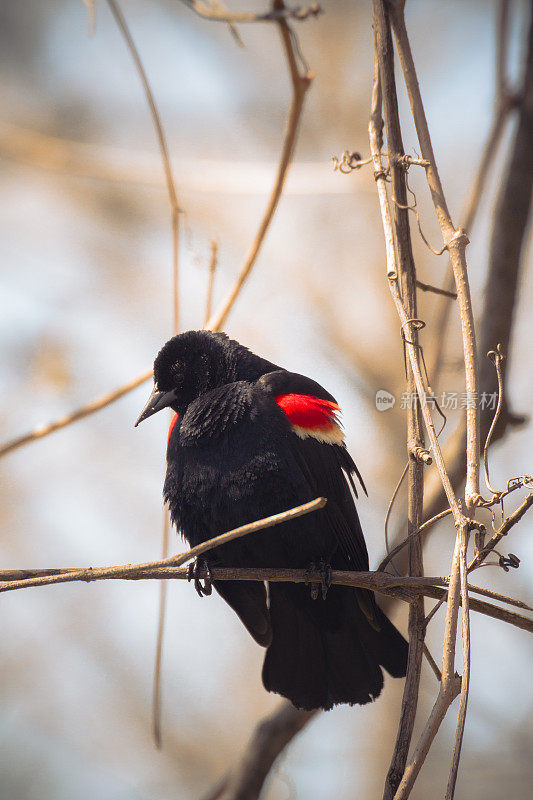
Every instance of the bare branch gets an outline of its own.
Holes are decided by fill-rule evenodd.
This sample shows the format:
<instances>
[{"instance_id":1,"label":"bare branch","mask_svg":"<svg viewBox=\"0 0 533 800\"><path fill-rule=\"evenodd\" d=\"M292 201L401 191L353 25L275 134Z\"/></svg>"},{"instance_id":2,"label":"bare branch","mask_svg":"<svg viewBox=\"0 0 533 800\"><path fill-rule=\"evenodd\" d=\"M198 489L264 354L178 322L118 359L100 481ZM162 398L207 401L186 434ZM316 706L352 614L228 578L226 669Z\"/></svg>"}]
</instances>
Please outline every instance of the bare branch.
<instances>
[{"instance_id":1,"label":"bare branch","mask_svg":"<svg viewBox=\"0 0 533 800\"><path fill-rule=\"evenodd\" d=\"M468 539L464 540L461 536L460 565L461 599L462 611L462 636L463 670L461 681L461 693L457 724L450 771L445 800L453 800L457 777L467 712L470 678L471 656L470 622L469 613L469 598L467 584L467 569L466 564Z\"/></svg>"},{"instance_id":2,"label":"bare branch","mask_svg":"<svg viewBox=\"0 0 533 800\"><path fill-rule=\"evenodd\" d=\"M204 318L204 328L208 325L209 317L210 319L212 308L212 302L214 283L214 278L218 262L218 242L214 239L211 243L211 255L209 267L209 273L206 298L206 302Z\"/></svg>"},{"instance_id":3,"label":"bare branch","mask_svg":"<svg viewBox=\"0 0 533 800\"><path fill-rule=\"evenodd\" d=\"M284 522L321 509L327 502L325 498L321 497L283 512L249 523L210 539L183 553L157 562L147 562L143 564L94 569L90 568L56 575L39 577L16 582L18 588L79 580L89 581L101 578L122 577L138 572L139 568L144 569L167 565L177 567L217 547L246 535L257 532ZM2 584L0 588L0 592L8 590L8 584Z\"/></svg>"},{"instance_id":4,"label":"bare branch","mask_svg":"<svg viewBox=\"0 0 533 800\"><path fill-rule=\"evenodd\" d=\"M398 238L390 233L391 219L383 170L381 165L379 133L375 113L371 117L370 136L386 241L388 278L391 292L401 320L404 339L438 471L457 529L456 543L450 576L445 627L441 688L431 716L415 751L412 761L405 771L397 792L396 798L408 797L433 738L459 688L455 672L456 633L459 605L463 605L463 621L465 665L465 678L461 685L461 704L448 795L453 796L468 697L470 644L466 576L466 549L469 532L469 523L457 501L442 456L431 418L426 407L426 390L418 364L416 333L416 315L408 310L398 288L395 247ZM389 21L387 15L390 11L401 63L423 158L427 160L426 175L445 247L449 252L455 279L462 331L467 395L472 399L466 410L466 481L465 496L467 513L470 517L479 501L480 430L478 405L479 385L476 342L471 301L466 267L465 250L468 240L463 230L454 227L449 213L436 164L403 15L404 3L400 1L388 5L374 0L374 28L376 32L381 78L389 81L389 86L383 90L385 99L395 91L391 53ZM402 772L398 769L388 780L385 796L390 798ZM396 208L407 205L393 188L392 195ZM395 108L390 102L386 117ZM388 60L391 65L387 73L384 67Z\"/></svg>"},{"instance_id":5,"label":"bare branch","mask_svg":"<svg viewBox=\"0 0 533 800\"><path fill-rule=\"evenodd\" d=\"M396 200L391 217L395 247L395 262L403 300L409 319L417 319L416 274L412 251L407 201L406 171L396 92L392 38L388 13L382 2L374 2L374 55L375 61L374 80L380 82L381 88L373 91L373 101L381 99L384 112L392 195ZM396 741L384 789L384 800L392 800L398 784L398 778L403 772L407 759L416 716L426 627L423 597L419 597L411 603L409 610L409 646L406 678L402 701L402 707ZM419 403L409 406L407 416L409 576L423 576L423 558L420 538L409 536L421 525L423 509L423 479L424 461L417 456L424 450L423 425ZM407 367L407 391L411 395L415 390L414 364ZM375 123L381 111L380 106L372 106L371 120ZM418 350L418 332L413 329L411 341L414 348ZM372 145L371 151L374 158L375 151ZM378 184L385 180L380 176Z\"/></svg>"},{"instance_id":6,"label":"bare branch","mask_svg":"<svg viewBox=\"0 0 533 800\"><path fill-rule=\"evenodd\" d=\"M467 235L471 233L480 207L480 201L486 186L505 127L513 111L519 104L519 95L510 91L507 85L506 69L509 29L508 20L509 0L501 0L495 15L496 47L496 69L495 82L496 86L494 112L489 132L483 148L477 171L466 200L460 219L460 227L466 231ZM443 302L434 330L435 351L430 372L436 377L440 372L442 364L446 334L451 312L451 305ZM453 271L449 267L444 282L444 290L449 291L454 287ZM489 347L494 347L495 341Z\"/></svg>"},{"instance_id":7,"label":"bare branch","mask_svg":"<svg viewBox=\"0 0 533 800\"><path fill-rule=\"evenodd\" d=\"M429 292L444 296L453 299L457 299L457 293L443 288L424 283L418 279L416 284L418 288L425 292Z\"/></svg>"},{"instance_id":8,"label":"bare branch","mask_svg":"<svg viewBox=\"0 0 533 800\"><path fill-rule=\"evenodd\" d=\"M463 349L465 365L466 391L471 398L477 398L479 394L479 381L474 321L466 265L465 251L468 240L464 231L455 228L448 210L434 156L430 135L411 50L403 13L403 4L395 3L392 8L391 19L397 43L399 56L410 102L422 156L430 162L426 170L426 175L437 217L440 226L444 244L448 249L455 279L463 340ZM465 499L468 511L474 508L480 496L479 486L480 442L479 407L478 402L471 402L466 410L467 446L467 481L465 489Z\"/></svg>"},{"instance_id":9,"label":"bare branch","mask_svg":"<svg viewBox=\"0 0 533 800\"><path fill-rule=\"evenodd\" d=\"M272 714L259 722L242 756L236 766L232 768L226 777L220 796L223 800L255 800L259 797L265 781L275 761L283 750L292 740L310 721L317 714L317 710L307 711L295 708L290 701L284 700Z\"/></svg>"},{"instance_id":10,"label":"bare branch","mask_svg":"<svg viewBox=\"0 0 533 800\"><path fill-rule=\"evenodd\" d=\"M504 399L504 392L502 370L502 363L505 357L501 350L500 344L498 344L495 351L492 350L487 353L487 357L494 363L497 375L498 385L498 401L496 410L485 442L483 454L485 477L485 481L488 488L495 496L501 494L491 486L489 472L488 451L493 433L500 417L501 412Z\"/></svg>"},{"instance_id":11,"label":"bare branch","mask_svg":"<svg viewBox=\"0 0 533 800\"><path fill-rule=\"evenodd\" d=\"M229 294L209 321L205 328L215 330L220 329L251 271L255 263L280 199L288 170L293 156L305 96L314 76L312 72L300 73L297 51L295 44L295 36L284 17L276 21L279 26L292 83L292 98L288 116L280 161L274 186L266 209L255 238L248 253L243 266ZM273 10L284 10L283 0L273 0Z\"/></svg>"},{"instance_id":12,"label":"bare branch","mask_svg":"<svg viewBox=\"0 0 533 800\"><path fill-rule=\"evenodd\" d=\"M427 520L415 530L410 533L410 534L391 550L387 554L380 563L378 567L378 571L383 571L389 562L407 545L411 538L418 536L427 531L434 524L452 513L451 509L448 508L438 514Z\"/></svg>"},{"instance_id":13,"label":"bare branch","mask_svg":"<svg viewBox=\"0 0 533 800\"><path fill-rule=\"evenodd\" d=\"M409 468L409 463L406 464L398 481L392 495L387 508L384 524L384 536L387 555L380 565L378 569L381 569L392 560L394 553L391 552L389 546L388 525L393 506L399 491L407 473ZM408 542L413 534L411 532L406 538L400 549ZM398 552L397 548L394 549Z\"/></svg>"},{"instance_id":14,"label":"bare branch","mask_svg":"<svg viewBox=\"0 0 533 800\"><path fill-rule=\"evenodd\" d=\"M447 695L443 691L442 686L425 727L421 735L410 763L406 769L395 796L395 800L404 800L408 797L435 736L451 704L460 691L460 679L456 677Z\"/></svg>"},{"instance_id":15,"label":"bare branch","mask_svg":"<svg viewBox=\"0 0 533 800\"><path fill-rule=\"evenodd\" d=\"M47 424L40 425L29 432L6 442L0 447L0 458L31 442L44 437L100 410L115 402L152 377L154 371L150 369L116 389L101 396L80 407L74 411Z\"/></svg>"},{"instance_id":16,"label":"bare branch","mask_svg":"<svg viewBox=\"0 0 533 800\"><path fill-rule=\"evenodd\" d=\"M527 54L522 86L522 97L518 112L518 123L511 148L511 155L506 174L502 182L494 214L485 300L481 323L480 352L485 354L499 343L507 358L502 364L502 378L504 383L511 353L510 343L512 331L513 313L517 299L521 261L526 240L531 209L533 182L533 15L531 15L527 43ZM481 384L483 391L490 393L497 390L497 377L491 363L484 358L481 362ZM520 421L510 413L504 396L503 408L501 418L493 433L493 442L501 437L507 424ZM490 419L488 414L483 422L483 435L489 429Z\"/></svg>"},{"instance_id":17,"label":"bare branch","mask_svg":"<svg viewBox=\"0 0 533 800\"><path fill-rule=\"evenodd\" d=\"M533 607L532 607L523 601L513 598L483 587L479 587L468 583L467 586L469 593L475 593L522 609L529 611L533 611Z\"/></svg>"},{"instance_id":18,"label":"bare branch","mask_svg":"<svg viewBox=\"0 0 533 800\"><path fill-rule=\"evenodd\" d=\"M160 586L159 607L156 642L156 649L152 690L152 727L154 739L157 748L160 749L162 744L161 729L162 692L161 685L164 632L166 613L167 587L166 581L162 580ZM162 559L168 558L170 524L170 518L168 508L165 506L163 516Z\"/></svg>"},{"instance_id":19,"label":"bare branch","mask_svg":"<svg viewBox=\"0 0 533 800\"><path fill-rule=\"evenodd\" d=\"M486 558L494 549L515 524L518 523L527 511L533 504L533 493L529 493L521 505L509 516L505 520L500 527L481 550L477 553L468 566L468 572L472 571L482 564Z\"/></svg>"},{"instance_id":20,"label":"bare branch","mask_svg":"<svg viewBox=\"0 0 533 800\"><path fill-rule=\"evenodd\" d=\"M499 13L497 21L496 73L496 108L500 107L505 103L505 99L511 94L508 84L507 69L507 62L509 43L509 16L510 0L500 0L499 7Z\"/></svg>"},{"instance_id":21,"label":"bare branch","mask_svg":"<svg viewBox=\"0 0 533 800\"><path fill-rule=\"evenodd\" d=\"M447 587L448 579L440 577L429 577L415 580L402 576L392 576L386 573L384 579L378 577L379 571L373 572L334 572L336 584L369 588L386 595L396 596L396 589L400 588L403 600L411 603L412 597L409 593L423 593L432 598L443 596L442 590L433 587ZM179 579L188 578L188 571L170 564L172 558L136 565L123 565L119 567L97 568L106 570L101 579L137 580L144 579L157 579L164 577ZM308 571L284 569L245 569L221 568L215 573L220 580L262 580L303 582L321 578L319 574ZM85 577L78 579L87 582L100 579L96 575L95 568L49 568L0 570L0 582L14 582L34 578L63 575L83 572ZM482 587L468 584L468 591L533 612L533 608L524 602ZM132 571L124 572L132 566ZM110 569L119 571L110 573ZM200 570L200 577L205 577ZM24 585L17 588L28 588Z\"/></svg>"},{"instance_id":22,"label":"bare branch","mask_svg":"<svg viewBox=\"0 0 533 800\"><path fill-rule=\"evenodd\" d=\"M494 211L494 222L490 250L489 266L486 282L485 301L479 328L480 353L486 353L500 343L509 360L512 350L511 341L520 274L521 259L527 236L531 205L533 181L533 17L530 21L524 71L519 94L522 98L518 109L518 124L511 146L511 154ZM465 425L463 419L447 444L445 453L452 485L459 486L464 477ZM429 474L426 509L430 516L443 508L442 489ZM504 397L503 412L491 438L493 442L503 437L508 425L520 424L525 419L509 413ZM480 386L489 395L497 389L495 372L491 363L483 358L481 362ZM487 407L481 415L481 436L485 439L493 418ZM446 337L437 322L436 333L441 341ZM507 360L503 365L502 378L505 386Z\"/></svg>"},{"instance_id":23,"label":"bare branch","mask_svg":"<svg viewBox=\"0 0 533 800\"><path fill-rule=\"evenodd\" d=\"M0 593L66 582L90 582L102 580L188 580L190 576L189 568L168 563L174 559L168 560L98 568L38 570L39 575L21 580L8 579L17 574L34 574L31 570L15 570L1 571L0 576L5 580L0 585ZM393 576L378 572L354 572L332 571L332 584L367 589L410 603L419 595L446 601L447 593L447 580L440 577L412 577ZM258 581L307 583L320 580L320 574L302 570L259 568L233 568L211 567L211 578L216 581ZM478 599L470 598L470 609L475 611L533 633L533 619ZM486 592L478 587L468 586L470 591ZM207 577L200 571L199 578Z\"/></svg>"},{"instance_id":24,"label":"bare branch","mask_svg":"<svg viewBox=\"0 0 533 800\"><path fill-rule=\"evenodd\" d=\"M278 22L284 20L302 21L312 17L316 17L323 13L322 9L318 3L311 3L308 7L300 6L275 8L268 12L261 13L247 12L231 12L218 0L180 0L190 9L203 18L211 21L235 24L239 23L272 22Z\"/></svg>"},{"instance_id":25,"label":"bare branch","mask_svg":"<svg viewBox=\"0 0 533 800\"><path fill-rule=\"evenodd\" d=\"M174 293L173 298L174 327L177 331L179 310L178 301L178 257L179 235L179 216L180 210L178 202L165 133L157 106L138 51L117 0L107 0L109 7L122 34L132 57L144 91L158 140L166 180L171 212L172 237L173 245L173 273Z\"/></svg>"},{"instance_id":26,"label":"bare branch","mask_svg":"<svg viewBox=\"0 0 533 800\"><path fill-rule=\"evenodd\" d=\"M426 400L426 391L418 362L418 352L414 344L415 328L405 309L398 287L395 244L384 172L381 157L381 127L379 114L381 91L379 79L381 72L375 69L372 111L369 127L370 142L385 237L389 286L401 321L404 340L438 472L458 529L466 535L467 523L459 507L449 480L436 433ZM456 544L456 552L452 566L445 627L445 638L441 686L435 707L420 740L410 765L404 770L404 763L394 770L394 763L389 771L385 788L385 797L391 797L398 786L394 797L405 799L409 794L437 730L449 706L459 690L453 668L455 649L455 633L460 600L458 549L460 538L458 533ZM387 50L385 39L387 28L386 10L381 0L374 0L374 28L380 36L378 62L380 66ZM397 761L398 744L393 759Z\"/></svg>"}]
</instances>

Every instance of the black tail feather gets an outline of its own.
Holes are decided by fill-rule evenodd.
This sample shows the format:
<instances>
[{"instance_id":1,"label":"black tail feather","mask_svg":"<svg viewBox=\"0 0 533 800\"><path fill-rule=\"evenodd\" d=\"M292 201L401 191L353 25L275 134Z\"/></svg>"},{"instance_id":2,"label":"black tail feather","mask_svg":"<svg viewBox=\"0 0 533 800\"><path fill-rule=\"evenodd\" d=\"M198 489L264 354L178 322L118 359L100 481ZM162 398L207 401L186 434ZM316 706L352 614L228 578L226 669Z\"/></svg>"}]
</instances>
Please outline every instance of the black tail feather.
<instances>
[{"instance_id":1,"label":"black tail feather","mask_svg":"<svg viewBox=\"0 0 533 800\"><path fill-rule=\"evenodd\" d=\"M371 625L361 625L358 631L365 647L377 661L393 677L401 677L405 676L407 668L408 644L402 635L389 620L381 609L376 605L376 612L379 630L375 630Z\"/></svg>"},{"instance_id":2,"label":"black tail feather","mask_svg":"<svg viewBox=\"0 0 533 800\"><path fill-rule=\"evenodd\" d=\"M330 587L326 600L312 600L308 587L302 585L270 584L270 610L273 638L266 654L263 670L263 682L267 690L281 694L291 700L296 707L306 709L322 708L329 709L337 703L366 704L379 696L383 686L382 664L393 676L405 675L407 658L407 642L378 608L378 616L381 630L376 632L358 606L353 589L335 586Z\"/></svg>"}]
</instances>

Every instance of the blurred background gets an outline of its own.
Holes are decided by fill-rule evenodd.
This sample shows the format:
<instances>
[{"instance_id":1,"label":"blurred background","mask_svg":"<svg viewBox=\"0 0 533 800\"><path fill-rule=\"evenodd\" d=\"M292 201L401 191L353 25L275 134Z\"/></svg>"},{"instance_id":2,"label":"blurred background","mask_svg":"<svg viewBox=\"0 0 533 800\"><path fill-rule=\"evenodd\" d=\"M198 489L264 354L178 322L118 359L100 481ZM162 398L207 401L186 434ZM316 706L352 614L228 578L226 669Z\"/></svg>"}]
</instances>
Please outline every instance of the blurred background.
<instances>
[{"instance_id":1,"label":"blurred background","mask_svg":"<svg viewBox=\"0 0 533 800\"><path fill-rule=\"evenodd\" d=\"M132 61L106 3L97 3L95 32L90 36L87 7L72 0L0 2L0 82L1 440L59 416L146 370L172 330L170 210L154 130ZM190 584L170 584L163 676L163 749L158 753L151 738L151 692L159 588L156 582L66 584L2 594L0 619L2 700L0 762L2 797L8 800L119 800L200 797L239 755L257 720L279 702L260 685L261 651L219 597L200 600ZM368 154L367 126L372 74L371 2L323 0L324 16L297 25L302 50L316 76L307 98L295 160L279 208L255 269L224 330L274 362L317 379L337 397L343 409L349 447L370 490L358 505L373 567L384 554L384 515L405 461L405 411L402 407L403 359L398 321L386 285L382 232L374 181L369 167L345 176L333 170L331 155L348 150ZM220 302L234 280L254 235L274 179L291 88L276 26L240 26L245 49L239 47L227 26L201 20L177 0L123 0L122 5L158 103L169 143L183 222L180 250L181 330L202 327L211 239L220 243L214 298ZM157 417L135 431L132 426L149 392L148 383L109 408L1 460L1 561L4 568L111 565L160 557L166 421ZM407 18L437 158L453 219L458 220L492 118L497 4L483 0L409 0ZM533 776L531 645L527 633L479 615L472 615L472 686L457 798L530 798ZM315 719L276 765L264 793L268 799L380 797L399 718L402 682L389 680L379 701L364 708L338 708ZM513 410L527 413L531 405L531 246L525 248L507 391ZM494 200L502 175L511 125L495 162L468 252L474 304L482 303ZM508 547L523 560L519 571L479 570L476 582L531 602L533 517L514 528ZM533 428L526 426L493 447L490 473L496 486L531 470ZM456 705L439 733L412 796L423 799L440 793L448 774ZM440 391L463 392L456 315L446 340ZM453 540L451 524L436 528L426 546L426 573L447 574ZM519 75L529 3L513 3L510 75ZM419 278L440 286L447 262L430 254L416 234L414 238ZM438 249L440 235L419 174L410 170L427 238ZM424 663L418 732L437 691L436 679ZM400 97L406 152L416 155L417 147L403 90ZM444 616L441 610L430 625L428 643L438 662ZM420 316L434 320L443 300L422 294ZM374 397L380 388L396 396L395 408L378 412ZM263 10L267 2L234 0L232 10ZM394 606L393 619L406 632L407 607ZM390 529L401 526L405 497L402 491ZM446 431L452 432L459 412L451 411ZM421 339L431 352L430 324ZM173 553L183 548L173 533Z\"/></svg>"}]
</instances>

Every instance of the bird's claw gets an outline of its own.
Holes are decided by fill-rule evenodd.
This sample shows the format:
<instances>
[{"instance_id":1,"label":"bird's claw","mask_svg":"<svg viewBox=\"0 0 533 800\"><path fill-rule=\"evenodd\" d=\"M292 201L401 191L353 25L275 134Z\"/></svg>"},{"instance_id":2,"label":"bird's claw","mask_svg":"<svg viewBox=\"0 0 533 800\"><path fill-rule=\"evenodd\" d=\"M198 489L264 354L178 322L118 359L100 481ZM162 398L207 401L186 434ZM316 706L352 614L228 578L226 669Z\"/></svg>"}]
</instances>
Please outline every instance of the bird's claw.
<instances>
[{"instance_id":1,"label":"bird's claw","mask_svg":"<svg viewBox=\"0 0 533 800\"><path fill-rule=\"evenodd\" d=\"M313 562L308 565L305 571L305 584L310 586L311 593L311 597L314 601L318 596L318 585L315 583L311 583L311 574L316 572L316 564Z\"/></svg>"},{"instance_id":2,"label":"bird's claw","mask_svg":"<svg viewBox=\"0 0 533 800\"><path fill-rule=\"evenodd\" d=\"M321 559L318 566L313 562L308 566L305 572L305 584L310 586L311 599L315 600L318 598L320 589L324 600L326 599L328 590L331 584L331 568L330 564ZM311 579L311 574L318 572L320 576L320 583L312 582Z\"/></svg>"},{"instance_id":3,"label":"bird's claw","mask_svg":"<svg viewBox=\"0 0 533 800\"><path fill-rule=\"evenodd\" d=\"M188 568L187 581L194 580L194 585L199 597L209 596L212 592L212 577L209 566L206 560L197 558L193 562L189 564ZM199 575L203 571L205 571L205 577L203 580L203 585Z\"/></svg>"}]
</instances>

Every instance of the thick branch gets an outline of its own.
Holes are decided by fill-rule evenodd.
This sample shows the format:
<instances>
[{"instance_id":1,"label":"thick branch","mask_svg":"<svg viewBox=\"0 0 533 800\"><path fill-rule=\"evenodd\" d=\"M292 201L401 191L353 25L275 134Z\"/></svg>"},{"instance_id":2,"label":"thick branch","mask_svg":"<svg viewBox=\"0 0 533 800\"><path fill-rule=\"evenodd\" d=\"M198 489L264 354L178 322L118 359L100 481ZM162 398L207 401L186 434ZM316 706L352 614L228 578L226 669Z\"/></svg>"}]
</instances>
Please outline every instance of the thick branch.
<instances>
[{"instance_id":1,"label":"thick branch","mask_svg":"<svg viewBox=\"0 0 533 800\"><path fill-rule=\"evenodd\" d=\"M466 231L467 235L471 234L481 203L481 199L491 172L491 168L496 161L497 150L511 112L518 106L518 95L509 90L507 78L507 58L509 31L508 17L509 13L509 0L501 0L499 7L495 10L496 52L495 96L494 113L489 132L485 142L475 176L468 193L460 219L460 227ZM448 326L452 308L450 303L442 303L434 329L434 346L435 350L430 366L430 372L435 383L441 370ZM449 266L443 283L445 291L451 291L454 283L453 272ZM482 441L483 439L483 413L481 419ZM479 383L483 388L483 382L481 378Z\"/></svg>"},{"instance_id":2,"label":"thick branch","mask_svg":"<svg viewBox=\"0 0 533 800\"><path fill-rule=\"evenodd\" d=\"M519 283L521 256L526 243L533 188L533 14L532 10L528 38L526 62L523 81L523 90L518 113L518 122L506 175L502 184L495 210L484 306L480 328L481 384L482 390L490 394L497 391L496 375L492 364L485 355L499 344L507 357L501 368L504 382L509 361L512 327ZM495 439L501 436L510 420L505 396L502 419L495 431ZM490 421L488 414L482 422L482 435L486 437Z\"/></svg>"},{"instance_id":3,"label":"thick branch","mask_svg":"<svg viewBox=\"0 0 533 800\"><path fill-rule=\"evenodd\" d=\"M32 570L8 570L0 573L5 582L0 583L0 593L15 590L66 582L90 582L102 580L156 580L165 579L188 580L190 576L188 567L175 567L166 560L134 565L125 565L100 568L37 570L38 576L19 580L13 579L16 574L35 574ZM356 572L332 571L332 584L366 589L410 603L420 595L440 600L447 597L447 580L441 577L411 577L394 576L379 572ZM320 573L313 574L307 570L211 567L212 580L247 581L292 582L299 583L320 582ZM533 620L484 601L470 598L470 609L533 633ZM494 596L480 587L469 586L469 591ZM519 601L511 601L517 606L530 608ZM513 600L502 596L496 598L503 601ZM208 576L199 573L200 578Z\"/></svg>"},{"instance_id":4,"label":"thick branch","mask_svg":"<svg viewBox=\"0 0 533 800\"><path fill-rule=\"evenodd\" d=\"M394 57L390 24L385 3L375 0L374 6L375 60L379 74L375 69L375 78L381 81L387 145L394 205L392 215L396 262L400 281L403 302L409 319L417 319L416 289L417 283L410 236L405 170L402 162L404 151L399 118L394 70ZM409 607L409 656L398 733L384 791L384 800L392 800L406 764L416 716L425 634L425 618L423 597L418 597ZM424 462L415 455L424 445L420 405L416 403L408 409L407 422L408 489L408 536L414 533L422 523L423 501L423 478ZM423 575L422 545L420 537L410 537L409 542L409 575ZM416 385L412 367L407 368L407 391L411 397ZM418 350L418 334L413 330L413 347ZM372 116L375 120L379 107L372 107ZM379 92L375 92L374 99L379 98Z\"/></svg>"},{"instance_id":5,"label":"thick branch","mask_svg":"<svg viewBox=\"0 0 533 800\"><path fill-rule=\"evenodd\" d=\"M428 126L403 14L403 3L393 3L392 24L397 43L399 55L422 155L430 163L426 168L426 177L441 230L443 241L449 252L455 280L463 341L466 387L467 394L473 400L466 409L466 427L467 433L466 466L467 481L465 489L465 500L469 511L478 503L479 493L480 441L479 408L477 401L479 394L479 381L474 320L467 273L465 251L468 240L464 231L455 228L448 210L434 155Z\"/></svg>"},{"instance_id":6,"label":"thick branch","mask_svg":"<svg viewBox=\"0 0 533 800\"><path fill-rule=\"evenodd\" d=\"M504 387L506 380L506 370L512 351L512 335L522 255L526 243L533 185L533 17L532 13L528 37L524 75L518 96L522 98L518 108L518 125L511 146L511 153L496 205L490 251L488 271L485 284L484 305L479 327L480 353L480 388L489 395L497 390L497 377L492 363L485 357L499 342L506 357L503 373ZM464 479L465 422L463 418L447 444L444 451L452 485L456 489ZM426 495L426 513L430 517L442 510L444 503L442 488L430 473ZM508 425L524 421L509 412L508 405L504 402L503 413L493 435L494 442L504 435ZM485 440L492 421L492 413L487 406L481 413L481 438Z\"/></svg>"},{"instance_id":7,"label":"thick branch","mask_svg":"<svg viewBox=\"0 0 533 800\"><path fill-rule=\"evenodd\" d=\"M230 772L225 780L224 787L219 796L223 800L257 800L267 777L274 763L283 750L292 740L311 720L317 714L317 710L307 711L297 709L288 701L283 701L275 712L259 722L239 762Z\"/></svg>"}]
</instances>

